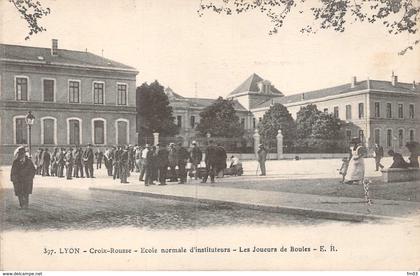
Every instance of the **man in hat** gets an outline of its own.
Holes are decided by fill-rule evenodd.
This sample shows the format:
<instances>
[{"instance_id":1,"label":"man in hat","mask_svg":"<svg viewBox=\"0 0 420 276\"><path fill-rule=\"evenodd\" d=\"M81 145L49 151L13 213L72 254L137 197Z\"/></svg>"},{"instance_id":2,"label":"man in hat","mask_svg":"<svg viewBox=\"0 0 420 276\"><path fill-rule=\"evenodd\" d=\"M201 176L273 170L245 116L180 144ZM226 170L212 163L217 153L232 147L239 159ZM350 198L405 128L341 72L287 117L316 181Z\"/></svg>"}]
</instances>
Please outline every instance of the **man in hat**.
<instances>
[{"instance_id":1,"label":"man in hat","mask_svg":"<svg viewBox=\"0 0 420 276\"><path fill-rule=\"evenodd\" d=\"M198 177L198 166L200 165L202 158L202 152L198 146L197 145L196 141L193 141L192 144L192 148L190 152L191 168L191 170L195 172L195 179L199 178Z\"/></svg>"},{"instance_id":2,"label":"man in hat","mask_svg":"<svg viewBox=\"0 0 420 276\"><path fill-rule=\"evenodd\" d=\"M211 140L210 139L208 147L206 149L205 153L206 173L202 181L202 183L206 183L207 180L210 174L211 182L212 183L216 182L214 180L216 172L218 157L217 153L218 153L217 149L213 141Z\"/></svg>"},{"instance_id":3,"label":"man in hat","mask_svg":"<svg viewBox=\"0 0 420 276\"><path fill-rule=\"evenodd\" d=\"M67 151L65 155L65 160L66 174L66 178L67 180L71 180L72 179L73 165L74 161L73 154L73 150L70 146Z\"/></svg>"},{"instance_id":4,"label":"man in hat","mask_svg":"<svg viewBox=\"0 0 420 276\"><path fill-rule=\"evenodd\" d=\"M260 176L265 176L266 174L266 168L265 164L267 155L267 151L266 150L262 144L260 144L259 147L259 149L257 153L259 165L261 172Z\"/></svg>"},{"instance_id":5,"label":"man in hat","mask_svg":"<svg viewBox=\"0 0 420 276\"><path fill-rule=\"evenodd\" d=\"M123 146L121 151L120 158L119 166L120 168L120 182L123 183L130 183L127 181L129 169L129 152L127 146Z\"/></svg>"},{"instance_id":6,"label":"man in hat","mask_svg":"<svg viewBox=\"0 0 420 276\"><path fill-rule=\"evenodd\" d=\"M29 196L32 192L33 186L33 179L35 175L36 171L35 167L32 161L26 155L25 148L22 146L17 149L16 159L13 162L11 170L10 179L13 184L15 194L18 198L19 202L21 208L27 209L29 204Z\"/></svg>"},{"instance_id":7,"label":"man in hat","mask_svg":"<svg viewBox=\"0 0 420 276\"><path fill-rule=\"evenodd\" d=\"M49 170L50 168L51 156L49 152L48 148L45 148L42 155L43 164L42 169L42 176L50 176Z\"/></svg>"},{"instance_id":8,"label":"man in hat","mask_svg":"<svg viewBox=\"0 0 420 276\"><path fill-rule=\"evenodd\" d=\"M120 168L121 162L120 164L121 158L121 152L122 154L121 146L119 145L117 145L113 155L113 168L114 170L113 175L113 179L119 179L120 177Z\"/></svg>"},{"instance_id":9,"label":"man in hat","mask_svg":"<svg viewBox=\"0 0 420 276\"><path fill-rule=\"evenodd\" d=\"M176 149L177 160L177 164L179 169L179 184L182 184L186 182L187 174L186 169L186 165L188 161L189 157L189 154L187 150L182 146L182 142L179 142Z\"/></svg>"},{"instance_id":10,"label":"man in hat","mask_svg":"<svg viewBox=\"0 0 420 276\"><path fill-rule=\"evenodd\" d=\"M169 146L169 150L168 157L169 167L171 172L170 176L170 180L171 182L175 182L178 180L177 177L176 167L178 162L177 157L177 155L175 145L174 143L170 143Z\"/></svg>"},{"instance_id":11,"label":"man in hat","mask_svg":"<svg viewBox=\"0 0 420 276\"><path fill-rule=\"evenodd\" d=\"M382 170L384 167L380 162L384 155L384 151L382 146L381 146L376 143L375 142L374 149L374 156L376 168L376 171L378 171L380 167Z\"/></svg>"},{"instance_id":12,"label":"man in hat","mask_svg":"<svg viewBox=\"0 0 420 276\"><path fill-rule=\"evenodd\" d=\"M64 148L60 148L62 149L58 151L57 154L56 158L57 158L58 169L57 176L61 178L62 177L64 177L64 173L65 159L65 150Z\"/></svg>"},{"instance_id":13,"label":"man in hat","mask_svg":"<svg viewBox=\"0 0 420 276\"><path fill-rule=\"evenodd\" d=\"M158 171L159 185L166 185L166 178L169 162L168 158L169 152L165 146L164 144L158 144L157 149L157 159Z\"/></svg>"},{"instance_id":14,"label":"man in hat","mask_svg":"<svg viewBox=\"0 0 420 276\"><path fill-rule=\"evenodd\" d=\"M141 163L140 172L139 181L144 181L144 176L146 172L147 155L150 149L150 145L148 144L147 143L143 149L142 149L140 157L141 157Z\"/></svg>"},{"instance_id":15,"label":"man in hat","mask_svg":"<svg viewBox=\"0 0 420 276\"><path fill-rule=\"evenodd\" d=\"M86 176L88 178L94 178L94 170L93 166L94 160L94 155L92 147L92 144L88 144L88 145L86 149L83 154L83 160L85 168Z\"/></svg>"}]
</instances>

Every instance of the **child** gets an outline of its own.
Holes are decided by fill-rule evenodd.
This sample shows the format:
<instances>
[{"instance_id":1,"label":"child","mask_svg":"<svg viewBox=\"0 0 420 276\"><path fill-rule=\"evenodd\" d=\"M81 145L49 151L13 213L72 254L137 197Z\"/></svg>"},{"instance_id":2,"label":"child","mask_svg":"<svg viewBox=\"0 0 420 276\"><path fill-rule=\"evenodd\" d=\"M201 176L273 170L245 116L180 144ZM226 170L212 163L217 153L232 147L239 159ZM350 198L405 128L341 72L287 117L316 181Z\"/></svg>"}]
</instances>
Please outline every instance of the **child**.
<instances>
[{"instance_id":1,"label":"child","mask_svg":"<svg viewBox=\"0 0 420 276\"><path fill-rule=\"evenodd\" d=\"M347 173L349 163L349 159L348 161L347 157L344 157L342 160L342 164L339 170L338 170L340 175L342 175L342 179L341 183L344 183L345 177Z\"/></svg>"}]
</instances>

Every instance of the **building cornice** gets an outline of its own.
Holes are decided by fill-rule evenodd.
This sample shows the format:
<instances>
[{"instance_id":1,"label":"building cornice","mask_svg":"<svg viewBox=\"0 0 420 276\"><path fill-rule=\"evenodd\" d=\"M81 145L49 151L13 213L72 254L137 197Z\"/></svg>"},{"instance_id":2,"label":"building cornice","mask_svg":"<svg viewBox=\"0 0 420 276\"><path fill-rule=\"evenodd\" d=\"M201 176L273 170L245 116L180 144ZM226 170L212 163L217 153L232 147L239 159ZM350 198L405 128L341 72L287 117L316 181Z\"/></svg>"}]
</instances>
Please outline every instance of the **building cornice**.
<instances>
[{"instance_id":1,"label":"building cornice","mask_svg":"<svg viewBox=\"0 0 420 276\"><path fill-rule=\"evenodd\" d=\"M133 69L114 67L99 66L89 65L85 65L71 64L58 62L40 61L31 61L15 59L4 58L0 58L0 61L8 63L18 64L35 65L40 65L54 67L78 68L79 69L81 68L87 70L113 71L131 73L136 75L140 72L134 69Z\"/></svg>"}]
</instances>

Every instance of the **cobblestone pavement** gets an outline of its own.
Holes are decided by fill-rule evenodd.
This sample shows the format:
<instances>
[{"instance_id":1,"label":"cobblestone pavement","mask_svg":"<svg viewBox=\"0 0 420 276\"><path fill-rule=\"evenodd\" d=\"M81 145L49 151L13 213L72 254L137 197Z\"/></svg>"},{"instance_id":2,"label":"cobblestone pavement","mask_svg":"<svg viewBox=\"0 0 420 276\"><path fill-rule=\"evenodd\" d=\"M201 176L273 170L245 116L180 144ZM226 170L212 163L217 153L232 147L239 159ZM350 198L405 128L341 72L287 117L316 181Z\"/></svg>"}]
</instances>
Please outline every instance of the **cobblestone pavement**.
<instances>
[{"instance_id":1,"label":"cobblestone pavement","mask_svg":"<svg viewBox=\"0 0 420 276\"><path fill-rule=\"evenodd\" d=\"M26 210L20 209L11 189L3 189L2 207L6 210L1 212L4 216L2 220L2 230L30 230L53 229L100 229L114 227L130 226L149 229L182 229L219 226L258 225L310 225L324 223L326 220L298 216L270 213L232 207L226 204L207 204L161 199L156 199L138 196L70 188L37 188L30 200L30 209Z\"/></svg>"}]
</instances>

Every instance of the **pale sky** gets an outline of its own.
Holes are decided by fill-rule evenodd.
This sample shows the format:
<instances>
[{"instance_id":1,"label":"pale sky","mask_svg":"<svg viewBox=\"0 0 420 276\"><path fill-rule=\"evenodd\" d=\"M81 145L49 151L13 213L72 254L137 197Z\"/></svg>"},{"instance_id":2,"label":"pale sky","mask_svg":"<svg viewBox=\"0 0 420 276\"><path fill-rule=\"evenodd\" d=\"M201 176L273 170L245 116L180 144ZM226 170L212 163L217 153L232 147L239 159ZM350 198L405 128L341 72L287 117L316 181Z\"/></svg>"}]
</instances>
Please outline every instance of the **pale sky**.
<instances>
[{"instance_id":1,"label":"pale sky","mask_svg":"<svg viewBox=\"0 0 420 276\"><path fill-rule=\"evenodd\" d=\"M2 43L44 47L50 47L52 38L59 39L59 48L87 51L100 55L103 48L105 57L133 66L140 72L137 78L137 84L157 80L165 86L170 86L175 92L188 97L210 97L225 96L254 72L267 79L286 95L350 82L351 77L390 80L392 69L399 76L399 80L405 82L420 81L420 46L403 56L397 56L398 51L402 50L410 38L406 35L393 36L387 34L385 30L376 25L357 24L349 27L345 33L338 33L331 31L323 31L316 34L303 35L298 31L307 23L302 16L290 17L286 25L275 35L268 35L270 24L269 19L259 13L248 13L243 15L223 16L208 12L202 17L198 16L197 11L200 0L121 0L117 1L95 0L41 0L42 4L51 8L51 14L41 21L48 31L33 36L27 41L23 40L27 33L26 25L7 0L0 0L0 15L1 19L0 39Z\"/></svg>"}]
</instances>

